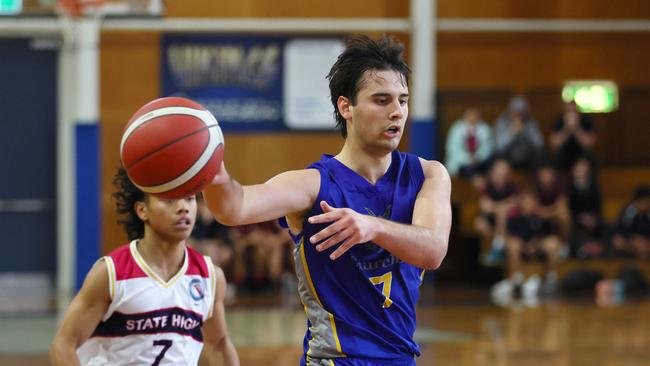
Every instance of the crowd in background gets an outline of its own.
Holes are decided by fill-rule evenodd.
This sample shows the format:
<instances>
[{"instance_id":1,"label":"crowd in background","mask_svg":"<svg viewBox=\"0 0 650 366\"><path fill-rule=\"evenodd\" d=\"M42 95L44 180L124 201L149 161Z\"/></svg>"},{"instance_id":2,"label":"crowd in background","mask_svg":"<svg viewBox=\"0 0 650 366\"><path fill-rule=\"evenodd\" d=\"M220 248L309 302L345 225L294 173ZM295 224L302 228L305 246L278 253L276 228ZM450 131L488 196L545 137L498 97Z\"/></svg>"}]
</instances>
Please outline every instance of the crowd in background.
<instances>
[{"instance_id":1,"label":"crowd in background","mask_svg":"<svg viewBox=\"0 0 650 366\"><path fill-rule=\"evenodd\" d=\"M530 110L527 100L522 96L514 96L506 108L492 125L482 120L480 110L470 107L449 129L446 144L445 163L451 175L470 180L479 194L479 214L474 223L474 229L490 246L481 259L485 265L504 264L509 277L494 286L493 293L510 294L518 285L524 294L556 290L558 281L557 265L560 260L568 257L581 258L623 257L650 258L650 186L639 186L614 222L606 222L602 215L603 199L599 185L594 147L597 139L594 123L588 115L580 113L574 101L567 102L555 121L551 134L545 138ZM539 259L546 263L545 278L535 275L525 280L521 270L522 260ZM513 179L513 169L516 176L523 179Z\"/></svg>"},{"instance_id":2,"label":"crowd in background","mask_svg":"<svg viewBox=\"0 0 650 366\"><path fill-rule=\"evenodd\" d=\"M607 222L603 216L603 199L598 181L597 164L593 148L596 142L596 129L590 117L579 112L575 102L565 103L556 120L549 136L543 136L524 96L514 96L504 112L491 124L483 120L479 108L468 108L450 128L446 140L445 164L451 176L469 180L479 195L479 214L475 219L473 228L490 247L482 255L482 263L489 266L504 265L508 276L492 288L494 293L511 293L517 285L525 292L555 291L558 282L557 264L568 257L583 259L609 257L650 258L650 186L639 186L614 222ZM228 227L216 222L200 198L196 225L191 241L192 245L213 259L225 272L231 286L228 290L228 298L233 299L236 291L245 292L280 294L284 288L295 288L293 272L292 241L287 230L280 227L277 221L238 227ZM525 279L521 271L522 262L530 259L544 261L547 269L543 278L536 275Z\"/></svg>"},{"instance_id":3,"label":"crowd in background","mask_svg":"<svg viewBox=\"0 0 650 366\"><path fill-rule=\"evenodd\" d=\"M203 199L199 195L195 228L190 239L190 245L207 255L211 257L212 261L223 269L228 281L228 288L226 294L227 300L232 302L235 298L237 292L276 295L283 294L283 300L286 305L295 305L295 282L293 258L293 244L287 230L281 227L277 221L271 221L255 224L231 227L222 224L215 220Z\"/></svg>"}]
</instances>

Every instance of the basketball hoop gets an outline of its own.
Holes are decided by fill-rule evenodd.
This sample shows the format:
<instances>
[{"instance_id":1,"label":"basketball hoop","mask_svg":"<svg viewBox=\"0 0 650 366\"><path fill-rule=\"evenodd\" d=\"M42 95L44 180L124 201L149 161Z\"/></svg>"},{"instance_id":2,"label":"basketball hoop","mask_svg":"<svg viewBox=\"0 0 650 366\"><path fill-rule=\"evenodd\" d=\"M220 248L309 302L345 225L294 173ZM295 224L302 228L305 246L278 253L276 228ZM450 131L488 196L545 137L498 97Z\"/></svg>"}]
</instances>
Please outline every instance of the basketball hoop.
<instances>
[{"instance_id":1,"label":"basketball hoop","mask_svg":"<svg viewBox=\"0 0 650 366\"><path fill-rule=\"evenodd\" d=\"M100 21L103 15L103 7L104 0L57 0L57 8L59 16L64 44L69 45L74 45L76 37L75 34L78 21L82 19ZM89 18L84 16L92 16Z\"/></svg>"},{"instance_id":2,"label":"basketball hoop","mask_svg":"<svg viewBox=\"0 0 650 366\"><path fill-rule=\"evenodd\" d=\"M105 0L57 0L60 9L64 16L75 19L87 14L100 8L103 4Z\"/></svg>"}]
</instances>

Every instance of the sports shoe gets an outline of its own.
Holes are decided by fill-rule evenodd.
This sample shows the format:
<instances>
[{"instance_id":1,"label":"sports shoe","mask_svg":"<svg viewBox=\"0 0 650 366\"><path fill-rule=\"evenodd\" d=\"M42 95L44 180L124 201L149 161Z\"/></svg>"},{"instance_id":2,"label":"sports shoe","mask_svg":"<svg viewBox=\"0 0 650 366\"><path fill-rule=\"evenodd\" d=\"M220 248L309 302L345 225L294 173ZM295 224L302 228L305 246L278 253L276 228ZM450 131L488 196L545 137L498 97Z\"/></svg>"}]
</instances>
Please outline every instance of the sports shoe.
<instances>
[{"instance_id":1,"label":"sports shoe","mask_svg":"<svg viewBox=\"0 0 650 366\"><path fill-rule=\"evenodd\" d=\"M534 274L525 281L522 286L522 298L530 300L537 299L539 294L542 281L539 275Z\"/></svg>"},{"instance_id":2,"label":"sports shoe","mask_svg":"<svg viewBox=\"0 0 650 366\"><path fill-rule=\"evenodd\" d=\"M551 271L546 274L546 275L543 283L541 288L541 292L545 295L555 295L558 290L558 286L559 288L558 282L559 282L557 273L555 271Z\"/></svg>"},{"instance_id":3,"label":"sports shoe","mask_svg":"<svg viewBox=\"0 0 650 366\"><path fill-rule=\"evenodd\" d=\"M489 267L497 266L503 264L505 260L505 248L492 248L482 256L481 261L484 266Z\"/></svg>"},{"instance_id":4,"label":"sports shoe","mask_svg":"<svg viewBox=\"0 0 650 366\"><path fill-rule=\"evenodd\" d=\"M513 282L509 279L505 279L498 282L491 287L490 293L492 301L499 305L504 306L509 305L513 298L514 290L515 286Z\"/></svg>"}]
</instances>

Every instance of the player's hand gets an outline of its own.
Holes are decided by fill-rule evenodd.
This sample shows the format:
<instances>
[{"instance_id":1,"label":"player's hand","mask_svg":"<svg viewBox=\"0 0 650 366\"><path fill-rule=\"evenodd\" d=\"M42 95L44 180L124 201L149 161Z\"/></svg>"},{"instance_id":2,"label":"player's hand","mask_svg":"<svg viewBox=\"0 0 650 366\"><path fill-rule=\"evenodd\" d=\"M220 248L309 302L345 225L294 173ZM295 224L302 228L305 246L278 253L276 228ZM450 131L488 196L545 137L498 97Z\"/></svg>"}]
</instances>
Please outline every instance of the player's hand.
<instances>
[{"instance_id":1,"label":"player's hand","mask_svg":"<svg viewBox=\"0 0 650 366\"><path fill-rule=\"evenodd\" d=\"M349 208L337 208L330 206L326 201L321 201L320 206L324 213L319 215L313 216L308 218L309 223L315 224L324 223L332 223L324 229L310 237L309 239L312 244L319 243L315 248L320 252L340 243L337 249L330 254L330 259L334 260L342 255L355 245L360 243L364 243L372 240L377 224L377 219L371 216L361 214Z\"/></svg>"}]
</instances>

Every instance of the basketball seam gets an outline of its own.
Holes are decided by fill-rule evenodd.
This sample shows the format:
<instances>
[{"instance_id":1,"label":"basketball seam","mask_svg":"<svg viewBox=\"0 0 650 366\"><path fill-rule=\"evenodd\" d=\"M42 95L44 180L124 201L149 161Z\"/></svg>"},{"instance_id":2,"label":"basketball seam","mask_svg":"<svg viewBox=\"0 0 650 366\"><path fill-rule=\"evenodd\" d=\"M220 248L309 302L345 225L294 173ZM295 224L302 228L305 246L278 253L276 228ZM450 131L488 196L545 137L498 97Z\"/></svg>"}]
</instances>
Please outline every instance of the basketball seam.
<instances>
[{"instance_id":1,"label":"basketball seam","mask_svg":"<svg viewBox=\"0 0 650 366\"><path fill-rule=\"evenodd\" d=\"M211 125L203 127L188 134L177 138L149 152L131 163L127 168L127 166L123 167L128 170L132 168L144 160L158 152L188 137L206 130L213 127L218 127L218 125ZM209 146L209 139L203 148L198 156L201 156ZM177 178L185 172L184 170L183 172L167 181L171 181ZM166 182L162 183L152 184L147 186L153 186L163 184Z\"/></svg>"},{"instance_id":2,"label":"basketball seam","mask_svg":"<svg viewBox=\"0 0 650 366\"><path fill-rule=\"evenodd\" d=\"M208 143L206 143L203 149L199 155L200 156L204 155L203 154L210 145L210 141L208 139ZM176 176L170 179L169 182L170 182L176 179L184 174L187 170L181 172ZM220 142L215 148L210 157L206 162L206 166L210 160L214 154L214 153L221 144ZM210 125L212 126L207 126L204 128L202 128L202 130L208 128L208 129L212 127L218 127L218 125ZM189 178L184 184L190 181L190 180L194 178L194 177ZM161 185L159 184L164 184L166 183L162 183L153 185L154 186ZM182 186L182 185L179 186L172 189L176 189Z\"/></svg>"},{"instance_id":3,"label":"basketball seam","mask_svg":"<svg viewBox=\"0 0 650 366\"><path fill-rule=\"evenodd\" d=\"M120 156L122 159L123 149L125 144L129 137L133 135L137 130L146 125L160 118L168 116L186 116L195 118L201 121L205 126L211 126L201 116L194 114L194 113L198 113L207 112L210 117L211 115L218 126L218 122L214 118L208 110L195 109L190 107L165 107L163 108L155 109L142 114L143 115L129 122L126 129L123 134L121 143L120 144ZM174 108L184 109L195 112L193 113L184 113L180 112L172 113L167 113L155 115L158 111L165 109L176 109ZM154 117L146 119L141 122L129 132L130 126L133 122L134 123L144 116L154 113ZM130 132L127 134L125 133Z\"/></svg>"},{"instance_id":4,"label":"basketball seam","mask_svg":"<svg viewBox=\"0 0 650 366\"><path fill-rule=\"evenodd\" d=\"M205 123L202 119L193 115L186 114L182 113L175 113L171 114L165 114L154 117L156 118L151 118L144 121L134 128L129 135L130 136L143 127L156 120L163 117L174 116L182 116L195 118L200 120L204 123ZM152 111L142 114L145 115L155 111L157 110L152 110Z\"/></svg>"},{"instance_id":5,"label":"basketball seam","mask_svg":"<svg viewBox=\"0 0 650 366\"><path fill-rule=\"evenodd\" d=\"M137 131L150 123L155 121L160 118L164 117L173 116L189 116L197 119L201 121L205 126L198 130L196 130L189 134L172 141L168 142L167 144L162 146L158 148L154 151L148 153L134 162L130 165L124 168L129 168L135 165L143 159L165 147L166 147L176 142L180 139L182 139L195 133L202 131L206 127L208 127L203 120L197 117L188 115L186 114L179 113L173 114L163 115L153 118L146 120L141 123L135 128L132 130L128 137L133 136ZM122 151L119 152L122 153Z\"/></svg>"}]
</instances>

